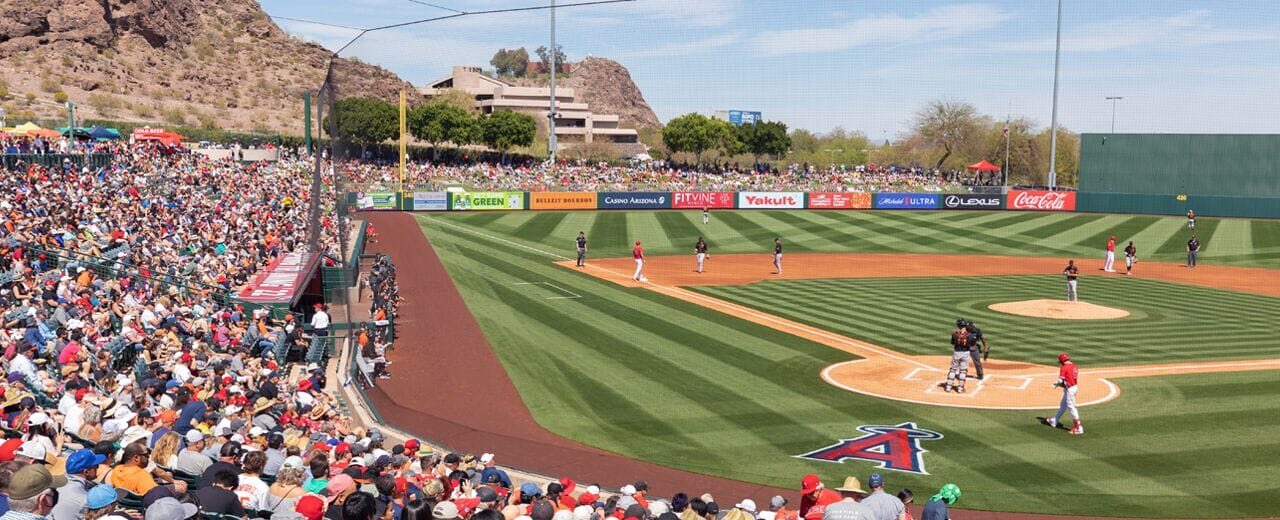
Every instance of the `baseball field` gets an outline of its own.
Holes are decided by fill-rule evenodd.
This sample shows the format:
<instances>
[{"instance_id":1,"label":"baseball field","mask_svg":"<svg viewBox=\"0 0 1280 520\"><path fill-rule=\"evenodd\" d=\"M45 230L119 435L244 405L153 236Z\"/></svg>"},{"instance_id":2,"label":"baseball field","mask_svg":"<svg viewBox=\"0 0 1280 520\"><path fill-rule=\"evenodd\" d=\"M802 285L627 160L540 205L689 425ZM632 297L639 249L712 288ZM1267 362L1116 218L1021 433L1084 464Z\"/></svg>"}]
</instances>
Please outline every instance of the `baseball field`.
<instances>
[{"instance_id":1,"label":"baseball field","mask_svg":"<svg viewBox=\"0 0 1280 520\"><path fill-rule=\"evenodd\" d=\"M695 473L791 489L802 474L816 472L828 482L880 471L893 491L906 486L925 496L950 481L965 493L958 507L991 511L1139 517L1262 517L1275 515L1280 489L1280 435L1280 222L1200 218L1194 231L1202 244L1199 268L1182 267L1189 232L1182 218L1079 214L987 212L913 212L721 211L703 225L700 212L536 212L417 214L416 219L533 418L551 433L623 456ZM960 316L977 322L992 346L983 381L971 380L966 394L945 393L936 387L946 371L949 333ZM1081 266L1080 298L1124 317L1072 320L1016 315L991 309L991 305L1063 299L1062 268L1070 257ZM1081 366L1081 413L1087 433L1075 437L1036 420L1057 410L1056 355L1065 350ZM1133 276L1100 272L1104 244L1114 234L1118 251L1132 239L1140 254ZM884 445L845 443L857 456L833 458L831 448L846 439L872 440L893 428L914 433ZM632 282L630 250L637 239L645 246L647 283ZM710 245L705 274L694 273L693 244L702 235ZM574 238L582 230L589 240L587 268L573 267ZM784 240L784 275L770 274L774 236Z\"/></svg>"}]
</instances>

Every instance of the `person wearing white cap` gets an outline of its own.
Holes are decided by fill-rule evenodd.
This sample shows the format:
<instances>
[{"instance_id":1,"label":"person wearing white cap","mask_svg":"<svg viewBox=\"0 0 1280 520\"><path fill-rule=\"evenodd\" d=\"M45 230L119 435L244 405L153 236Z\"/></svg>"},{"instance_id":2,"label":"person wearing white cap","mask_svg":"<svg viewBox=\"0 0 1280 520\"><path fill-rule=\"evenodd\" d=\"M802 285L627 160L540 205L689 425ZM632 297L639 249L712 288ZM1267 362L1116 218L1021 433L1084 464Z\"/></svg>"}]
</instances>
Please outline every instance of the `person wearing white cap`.
<instances>
[{"instance_id":1,"label":"person wearing white cap","mask_svg":"<svg viewBox=\"0 0 1280 520\"><path fill-rule=\"evenodd\" d=\"M193 429L188 431L185 437L186 445L179 455L174 469L190 475L201 475L214 461L202 453L206 443L204 434L199 429Z\"/></svg>"},{"instance_id":2,"label":"person wearing white cap","mask_svg":"<svg viewBox=\"0 0 1280 520\"><path fill-rule=\"evenodd\" d=\"M49 464L48 456L48 452L40 442L28 440L24 442L14 453L14 460L20 462L28 464L34 463Z\"/></svg>"},{"instance_id":3,"label":"person wearing white cap","mask_svg":"<svg viewBox=\"0 0 1280 520\"><path fill-rule=\"evenodd\" d=\"M757 513L757 507L754 501L750 499L744 499L734 506L735 508L743 511L750 514L753 517L755 517Z\"/></svg>"},{"instance_id":4,"label":"person wearing white cap","mask_svg":"<svg viewBox=\"0 0 1280 520\"><path fill-rule=\"evenodd\" d=\"M503 470L496 467L495 456L493 453L483 453L480 458L481 463L485 466L480 475L481 482L489 483L491 478L495 475L501 485L506 488L511 488L512 484L509 475Z\"/></svg>"}]
</instances>

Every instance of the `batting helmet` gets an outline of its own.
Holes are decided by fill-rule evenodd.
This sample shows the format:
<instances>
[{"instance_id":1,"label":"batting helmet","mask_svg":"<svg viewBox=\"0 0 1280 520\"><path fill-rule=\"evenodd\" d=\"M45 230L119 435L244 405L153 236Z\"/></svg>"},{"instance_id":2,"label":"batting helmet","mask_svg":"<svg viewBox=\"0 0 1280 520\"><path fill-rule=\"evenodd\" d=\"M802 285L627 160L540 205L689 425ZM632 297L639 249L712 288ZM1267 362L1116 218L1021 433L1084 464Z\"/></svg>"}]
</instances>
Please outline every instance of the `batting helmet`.
<instances>
[{"instance_id":1,"label":"batting helmet","mask_svg":"<svg viewBox=\"0 0 1280 520\"><path fill-rule=\"evenodd\" d=\"M963 318L958 318L956 321L956 326L959 328L965 327L966 323L967 323L965 319Z\"/></svg>"},{"instance_id":2,"label":"batting helmet","mask_svg":"<svg viewBox=\"0 0 1280 520\"><path fill-rule=\"evenodd\" d=\"M1058 362L1063 363L1069 360L1070 358L1068 354L1066 353L1060 353L1058 357Z\"/></svg>"}]
</instances>

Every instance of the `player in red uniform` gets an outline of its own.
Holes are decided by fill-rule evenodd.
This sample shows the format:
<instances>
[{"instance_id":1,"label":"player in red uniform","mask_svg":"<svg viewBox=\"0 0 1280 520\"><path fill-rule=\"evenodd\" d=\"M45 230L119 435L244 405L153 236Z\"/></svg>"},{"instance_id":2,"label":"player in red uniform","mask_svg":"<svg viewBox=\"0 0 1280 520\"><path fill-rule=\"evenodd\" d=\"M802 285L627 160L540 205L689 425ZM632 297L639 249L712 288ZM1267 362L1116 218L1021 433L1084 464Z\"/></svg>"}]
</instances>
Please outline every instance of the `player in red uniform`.
<instances>
[{"instance_id":1,"label":"player in red uniform","mask_svg":"<svg viewBox=\"0 0 1280 520\"><path fill-rule=\"evenodd\" d=\"M641 246L641 241L637 240L632 252L636 267L635 272L633 276L633 280L638 281L647 281L647 278L643 276L642 272L644 261L644 254L643 249Z\"/></svg>"},{"instance_id":2,"label":"player in red uniform","mask_svg":"<svg viewBox=\"0 0 1280 520\"><path fill-rule=\"evenodd\" d=\"M1062 387L1063 395L1058 412L1052 419L1046 419L1045 423L1056 428L1062 416L1068 409L1073 419L1073 426L1068 433L1079 435L1084 433L1076 403L1076 398L1078 386L1078 368L1070 359L1069 354L1062 353L1057 357L1061 367L1058 381L1054 383L1054 387Z\"/></svg>"},{"instance_id":3,"label":"player in red uniform","mask_svg":"<svg viewBox=\"0 0 1280 520\"><path fill-rule=\"evenodd\" d=\"M1115 243L1116 239L1115 236L1111 236L1106 245L1106 250L1103 270L1106 272L1115 272L1113 265L1114 265L1115 255Z\"/></svg>"}]
</instances>

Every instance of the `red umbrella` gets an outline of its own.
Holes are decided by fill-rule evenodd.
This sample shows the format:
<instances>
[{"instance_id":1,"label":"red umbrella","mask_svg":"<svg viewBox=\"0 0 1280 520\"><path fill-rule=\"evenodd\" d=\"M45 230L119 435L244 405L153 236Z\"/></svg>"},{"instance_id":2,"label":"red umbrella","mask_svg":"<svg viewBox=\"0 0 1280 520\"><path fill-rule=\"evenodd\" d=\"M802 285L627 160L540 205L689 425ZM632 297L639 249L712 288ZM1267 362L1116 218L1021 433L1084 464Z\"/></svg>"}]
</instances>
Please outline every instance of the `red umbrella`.
<instances>
[{"instance_id":1,"label":"red umbrella","mask_svg":"<svg viewBox=\"0 0 1280 520\"><path fill-rule=\"evenodd\" d=\"M970 170L976 170L981 172L985 172L1000 171L1001 168L985 160L979 162L972 165L965 167Z\"/></svg>"}]
</instances>

